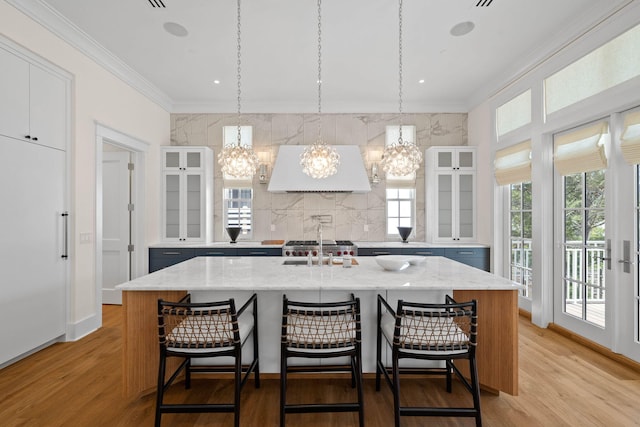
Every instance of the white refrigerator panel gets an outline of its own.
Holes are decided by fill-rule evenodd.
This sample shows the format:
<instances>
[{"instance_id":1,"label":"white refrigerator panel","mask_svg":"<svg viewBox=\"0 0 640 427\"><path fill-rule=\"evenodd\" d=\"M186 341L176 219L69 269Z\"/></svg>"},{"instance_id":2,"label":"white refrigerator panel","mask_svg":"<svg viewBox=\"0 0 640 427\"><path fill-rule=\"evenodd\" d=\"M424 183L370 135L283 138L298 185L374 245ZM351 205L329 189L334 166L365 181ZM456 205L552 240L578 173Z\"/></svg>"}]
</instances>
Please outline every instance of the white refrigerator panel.
<instances>
[{"instance_id":1,"label":"white refrigerator panel","mask_svg":"<svg viewBox=\"0 0 640 427\"><path fill-rule=\"evenodd\" d=\"M63 222L65 183L65 152L31 143L0 136L0 188L2 236L0 247L0 326L0 365L12 359L64 335L66 322L66 260L62 258L64 247L64 226Z\"/></svg>"}]
</instances>

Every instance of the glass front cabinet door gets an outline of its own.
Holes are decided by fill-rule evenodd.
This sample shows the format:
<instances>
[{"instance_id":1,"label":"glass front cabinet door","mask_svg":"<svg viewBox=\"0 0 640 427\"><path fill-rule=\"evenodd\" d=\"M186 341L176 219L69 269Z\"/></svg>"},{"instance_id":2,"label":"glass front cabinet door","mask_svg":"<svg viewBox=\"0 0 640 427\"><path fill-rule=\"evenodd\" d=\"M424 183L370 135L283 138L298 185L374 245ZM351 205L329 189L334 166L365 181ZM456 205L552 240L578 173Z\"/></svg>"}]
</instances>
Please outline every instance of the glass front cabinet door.
<instances>
[{"instance_id":1,"label":"glass front cabinet door","mask_svg":"<svg viewBox=\"0 0 640 427\"><path fill-rule=\"evenodd\" d=\"M474 147L432 147L426 150L426 166L428 171L425 186L426 191L427 241L432 242L474 242L476 238L476 227L475 212L476 208L475 175L476 152Z\"/></svg>"},{"instance_id":2,"label":"glass front cabinet door","mask_svg":"<svg viewBox=\"0 0 640 427\"><path fill-rule=\"evenodd\" d=\"M180 242L209 243L212 239L212 219L213 153L209 147L175 147L162 147L163 219L163 241L170 242Z\"/></svg>"}]
</instances>

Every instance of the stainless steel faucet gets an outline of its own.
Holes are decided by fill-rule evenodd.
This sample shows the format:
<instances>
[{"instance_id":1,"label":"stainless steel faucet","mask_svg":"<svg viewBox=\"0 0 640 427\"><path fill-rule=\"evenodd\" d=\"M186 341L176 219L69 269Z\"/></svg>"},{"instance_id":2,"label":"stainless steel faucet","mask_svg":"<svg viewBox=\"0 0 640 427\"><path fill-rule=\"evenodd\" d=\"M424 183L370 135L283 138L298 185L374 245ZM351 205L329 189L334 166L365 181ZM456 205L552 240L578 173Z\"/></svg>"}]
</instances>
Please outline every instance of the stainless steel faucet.
<instances>
[{"instance_id":1,"label":"stainless steel faucet","mask_svg":"<svg viewBox=\"0 0 640 427\"><path fill-rule=\"evenodd\" d=\"M317 239L319 243L318 262L319 267L322 267L323 263L323 251L322 230L322 222L318 220L317 235Z\"/></svg>"}]
</instances>

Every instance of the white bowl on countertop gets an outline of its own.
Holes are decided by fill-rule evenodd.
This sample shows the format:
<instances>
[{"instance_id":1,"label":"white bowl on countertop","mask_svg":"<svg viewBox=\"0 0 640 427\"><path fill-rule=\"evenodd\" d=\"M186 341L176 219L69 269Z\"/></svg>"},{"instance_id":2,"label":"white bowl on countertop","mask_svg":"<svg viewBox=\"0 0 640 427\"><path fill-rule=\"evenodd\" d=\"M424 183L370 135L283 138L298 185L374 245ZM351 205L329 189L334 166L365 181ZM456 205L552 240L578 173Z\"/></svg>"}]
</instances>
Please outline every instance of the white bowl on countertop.
<instances>
[{"instance_id":1,"label":"white bowl on countertop","mask_svg":"<svg viewBox=\"0 0 640 427\"><path fill-rule=\"evenodd\" d=\"M397 255L380 255L375 257L376 262L382 267L386 270L391 271L400 271L409 268L410 264L407 256Z\"/></svg>"}]
</instances>

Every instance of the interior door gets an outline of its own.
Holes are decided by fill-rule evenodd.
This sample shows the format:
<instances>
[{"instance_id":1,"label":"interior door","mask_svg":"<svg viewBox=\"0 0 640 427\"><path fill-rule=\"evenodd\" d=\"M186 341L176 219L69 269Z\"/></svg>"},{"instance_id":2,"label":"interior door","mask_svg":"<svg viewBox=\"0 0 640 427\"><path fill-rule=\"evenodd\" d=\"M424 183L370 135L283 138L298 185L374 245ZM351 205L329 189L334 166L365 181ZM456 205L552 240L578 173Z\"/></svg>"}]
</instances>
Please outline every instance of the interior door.
<instances>
[{"instance_id":1,"label":"interior door","mask_svg":"<svg viewBox=\"0 0 640 427\"><path fill-rule=\"evenodd\" d=\"M66 152L19 140L0 136L0 198L4 207L0 210L0 221L3 225L0 249L0 269L2 277L2 285L0 295L0 365L14 358L64 336L66 329L66 260L61 256L65 254L64 196L65 192Z\"/></svg>"},{"instance_id":2,"label":"interior door","mask_svg":"<svg viewBox=\"0 0 640 427\"><path fill-rule=\"evenodd\" d=\"M128 166L131 154L127 151L104 151L103 156L103 237L102 300L104 304L121 304L121 291L115 289L116 285L130 280L130 253L128 249L130 241L130 212L128 208L130 201L130 172Z\"/></svg>"}]
</instances>

